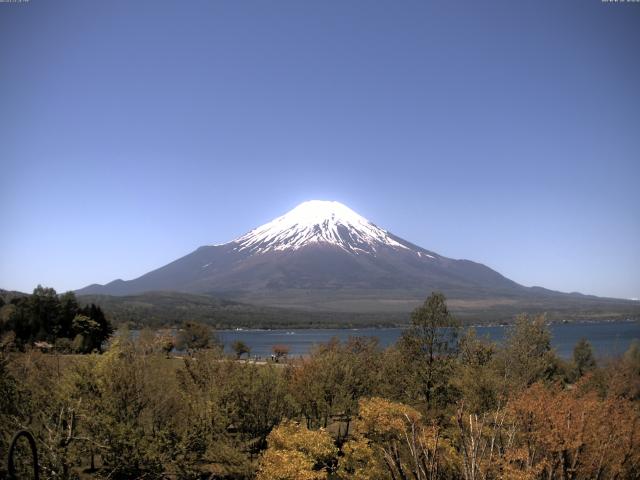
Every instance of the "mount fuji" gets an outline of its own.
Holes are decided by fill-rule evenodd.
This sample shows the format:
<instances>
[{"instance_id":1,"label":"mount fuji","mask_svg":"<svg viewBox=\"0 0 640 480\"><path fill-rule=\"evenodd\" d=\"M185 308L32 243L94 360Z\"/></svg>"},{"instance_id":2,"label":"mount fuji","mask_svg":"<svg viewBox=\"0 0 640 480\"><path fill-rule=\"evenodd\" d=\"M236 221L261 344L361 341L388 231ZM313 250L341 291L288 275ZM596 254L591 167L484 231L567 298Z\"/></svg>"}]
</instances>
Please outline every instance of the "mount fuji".
<instances>
[{"instance_id":1,"label":"mount fuji","mask_svg":"<svg viewBox=\"0 0 640 480\"><path fill-rule=\"evenodd\" d=\"M413 244L376 225L339 202L313 200L302 203L284 215L265 224L228 243L201 247L189 254L133 280L116 280L105 285L92 284L76 292L81 295L134 295L152 291L166 291L208 295L273 307L294 307L298 309L360 312L408 311L433 291L443 291L455 309L475 309L482 308L527 310L551 302L563 306L590 305L595 300L607 300L578 294L567 294L536 287L524 287L484 265L468 260L451 259Z\"/></svg>"}]
</instances>

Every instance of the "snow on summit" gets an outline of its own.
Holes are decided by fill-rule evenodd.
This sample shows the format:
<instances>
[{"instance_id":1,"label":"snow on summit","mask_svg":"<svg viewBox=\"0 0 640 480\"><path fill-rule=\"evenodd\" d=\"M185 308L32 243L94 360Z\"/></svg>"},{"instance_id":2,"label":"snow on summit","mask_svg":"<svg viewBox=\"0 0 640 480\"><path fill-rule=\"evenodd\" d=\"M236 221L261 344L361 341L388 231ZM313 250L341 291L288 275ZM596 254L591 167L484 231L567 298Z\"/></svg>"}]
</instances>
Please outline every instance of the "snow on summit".
<instances>
[{"instance_id":1,"label":"snow on summit","mask_svg":"<svg viewBox=\"0 0 640 480\"><path fill-rule=\"evenodd\" d=\"M393 239L387 231L378 227L343 204L333 201L312 200L302 203L284 215L255 229L235 240L239 252L245 250L254 253L274 251L296 250L302 247L313 244L326 244L333 245L352 253L375 253L378 247L383 246L399 249L409 248Z\"/></svg>"}]
</instances>

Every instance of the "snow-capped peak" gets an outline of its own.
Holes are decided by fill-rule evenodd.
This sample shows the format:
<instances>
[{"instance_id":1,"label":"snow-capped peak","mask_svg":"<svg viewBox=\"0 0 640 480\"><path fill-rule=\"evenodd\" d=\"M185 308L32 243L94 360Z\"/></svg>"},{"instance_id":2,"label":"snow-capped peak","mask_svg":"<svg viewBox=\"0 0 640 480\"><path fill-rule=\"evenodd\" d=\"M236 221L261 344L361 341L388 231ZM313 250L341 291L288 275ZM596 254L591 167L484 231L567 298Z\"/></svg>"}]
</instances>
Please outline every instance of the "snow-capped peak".
<instances>
[{"instance_id":1,"label":"snow-capped peak","mask_svg":"<svg viewBox=\"0 0 640 480\"><path fill-rule=\"evenodd\" d=\"M387 231L378 227L343 204L333 201L312 200L302 203L284 215L249 232L236 240L238 251L246 250L256 254L273 251L296 250L310 244L323 243L336 246L352 253L376 253L376 248L382 245L398 249L407 249L409 248L393 239Z\"/></svg>"}]
</instances>

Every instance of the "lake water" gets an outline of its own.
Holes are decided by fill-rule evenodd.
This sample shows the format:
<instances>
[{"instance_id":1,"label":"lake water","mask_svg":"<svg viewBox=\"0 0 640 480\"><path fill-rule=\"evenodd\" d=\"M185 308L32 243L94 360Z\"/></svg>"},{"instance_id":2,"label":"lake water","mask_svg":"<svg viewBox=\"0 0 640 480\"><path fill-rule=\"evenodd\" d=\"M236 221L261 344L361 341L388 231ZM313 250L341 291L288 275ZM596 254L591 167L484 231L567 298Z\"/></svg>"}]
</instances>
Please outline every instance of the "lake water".
<instances>
[{"instance_id":1,"label":"lake water","mask_svg":"<svg viewBox=\"0 0 640 480\"><path fill-rule=\"evenodd\" d=\"M383 347L389 346L397 341L404 328L363 328L359 329L310 329L288 330L229 330L217 331L228 352L233 341L240 340L246 343L251 349L251 357L270 357L274 345L287 345L290 350L289 356L307 355L314 345L326 342L335 337L343 341L352 336L362 336L377 337ZM552 346L561 357L567 358L571 357L574 346L583 336L591 343L597 356L613 356L623 353L634 339L640 340L640 322L602 322L592 323L551 324L550 328L552 335ZM478 335L499 342L503 340L508 327L500 326L482 326L475 327Z\"/></svg>"}]
</instances>

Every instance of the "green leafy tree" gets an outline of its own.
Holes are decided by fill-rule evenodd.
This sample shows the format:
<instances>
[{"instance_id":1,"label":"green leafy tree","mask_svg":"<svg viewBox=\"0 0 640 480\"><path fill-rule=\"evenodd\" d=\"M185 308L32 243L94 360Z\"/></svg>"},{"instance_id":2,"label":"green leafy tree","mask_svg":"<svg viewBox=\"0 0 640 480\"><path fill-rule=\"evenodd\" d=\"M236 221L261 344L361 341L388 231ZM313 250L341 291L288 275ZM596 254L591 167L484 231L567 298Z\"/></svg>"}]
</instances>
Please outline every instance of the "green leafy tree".
<instances>
[{"instance_id":1,"label":"green leafy tree","mask_svg":"<svg viewBox=\"0 0 640 480\"><path fill-rule=\"evenodd\" d=\"M237 340L232 343L232 348L236 355L236 358L239 359L245 354L249 355L251 351L250 347L244 342L240 340Z\"/></svg>"},{"instance_id":2,"label":"green leafy tree","mask_svg":"<svg viewBox=\"0 0 640 480\"><path fill-rule=\"evenodd\" d=\"M76 296L73 292L66 292L60 296L59 316L58 325L57 324L58 330L56 333L56 337L71 337L71 334L73 326L73 319L79 312L80 308L78 304Z\"/></svg>"},{"instance_id":3,"label":"green leafy tree","mask_svg":"<svg viewBox=\"0 0 640 480\"><path fill-rule=\"evenodd\" d=\"M92 303L83 308L79 309L79 313L87 316L97 322L99 329L99 344L95 348L101 350L102 345L113 333L113 326L100 307Z\"/></svg>"},{"instance_id":4,"label":"green leafy tree","mask_svg":"<svg viewBox=\"0 0 640 480\"><path fill-rule=\"evenodd\" d=\"M575 346L573 352L574 369L576 378L580 378L586 373L596 368L596 362L591 344L583 337Z\"/></svg>"},{"instance_id":5,"label":"green leafy tree","mask_svg":"<svg viewBox=\"0 0 640 480\"><path fill-rule=\"evenodd\" d=\"M20 384L9 369L9 365L10 359L9 355L12 341L11 334L7 334L0 339L0 424L5 425L9 425L17 415L19 411L19 400L20 393L19 388ZM0 447L2 447L2 451L7 451L7 439L0 435Z\"/></svg>"},{"instance_id":6,"label":"green leafy tree","mask_svg":"<svg viewBox=\"0 0 640 480\"><path fill-rule=\"evenodd\" d=\"M423 304L412 312L410 327L403 333L399 343L400 349L403 353L407 367L414 373L413 383L429 408L449 401L449 381L452 371L453 361L458 351L458 338L459 324L448 310L445 297L440 293L433 293Z\"/></svg>"},{"instance_id":7,"label":"green leafy tree","mask_svg":"<svg viewBox=\"0 0 640 480\"><path fill-rule=\"evenodd\" d=\"M497 367L500 374L506 381L505 387L518 390L527 387L540 380L549 380L554 376L558 363L555 355L551 348L551 334L546 325L546 319L543 314L533 318L525 314L517 316L515 324L508 329L504 345L497 357Z\"/></svg>"},{"instance_id":8,"label":"green leafy tree","mask_svg":"<svg viewBox=\"0 0 640 480\"><path fill-rule=\"evenodd\" d=\"M339 436L347 435L352 416L357 412L358 399L363 396L372 395L378 383L381 361L381 353L376 339L352 337L345 342L341 342L334 338L328 343L316 346L309 356L295 361L289 375L292 394L305 418L308 427L327 427L332 419L340 418L341 422Z\"/></svg>"},{"instance_id":9,"label":"green leafy tree","mask_svg":"<svg viewBox=\"0 0 640 480\"><path fill-rule=\"evenodd\" d=\"M475 413L484 413L497 407L500 402L500 379L493 364L497 348L495 344L477 336L475 329L469 328L461 338L457 369L453 379L453 383L459 391L466 408Z\"/></svg>"},{"instance_id":10,"label":"green leafy tree","mask_svg":"<svg viewBox=\"0 0 640 480\"><path fill-rule=\"evenodd\" d=\"M14 330L14 316L16 312L17 308L15 305L9 303L0 307L0 334Z\"/></svg>"},{"instance_id":11,"label":"green leafy tree","mask_svg":"<svg viewBox=\"0 0 640 480\"><path fill-rule=\"evenodd\" d=\"M79 314L74 317L72 324L72 329L75 334L72 346L75 351L79 353L88 353L96 349L98 349L101 342L101 332L100 325L94 320L84 315Z\"/></svg>"},{"instance_id":12,"label":"green leafy tree","mask_svg":"<svg viewBox=\"0 0 640 480\"><path fill-rule=\"evenodd\" d=\"M15 343L18 348L22 349L26 343L32 342L35 336L33 329L33 324L30 320L30 312L29 308L30 304L28 297L22 297L18 298L14 298L11 302L0 309L0 314L4 321L3 332L13 332L15 339Z\"/></svg>"},{"instance_id":13,"label":"green leafy tree","mask_svg":"<svg viewBox=\"0 0 640 480\"><path fill-rule=\"evenodd\" d=\"M60 329L59 316L60 303L56 291L52 288L48 288L38 285L29 299L29 323L30 335L29 342L36 340L53 340Z\"/></svg>"},{"instance_id":14,"label":"green leafy tree","mask_svg":"<svg viewBox=\"0 0 640 480\"><path fill-rule=\"evenodd\" d=\"M207 325L189 321L184 323L177 336L176 344L176 348L189 352L193 352L198 350L211 348L214 346L219 346L219 342L215 339L211 328Z\"/></svg>"},{"instance_id":15,"label":"green leafy tree","mask_svg":"<svg viewBox=\"0 0 640 480\"><path fill-rule=\"evenodd\" d=\"M223 478L223 471L230 478L247 478L251 469L246 453L255 454L264 448L267 435L284 418L293 416L295 412L291 404L285 369L278 366L236 362L222 356L219 350L211 349L196 352L194 356L184 359L184 368L178 372L180 392L186 403L186 426L185 453L192 463L218 463L218 475Z\"/></svg>"},{"instance_id":16,"label":"green leafy tree","mask_svg":"<svg viewBox=\"0 0 640 480\"><path fill-rule=\"evenodd\" d=\"M134 478L160 478L163 457L172 455L172 435L178 435L180 431L179 400L173 392L176 390L175 377L167 374L166 361L161 355L146 355L143 347L129 337L117 336L106 353L97 358L95 366L77 380L83 383L85 415L89 424L87 429L99 450L104 466L104 476L117 479Z\"/></svg>"}]
</instances>

